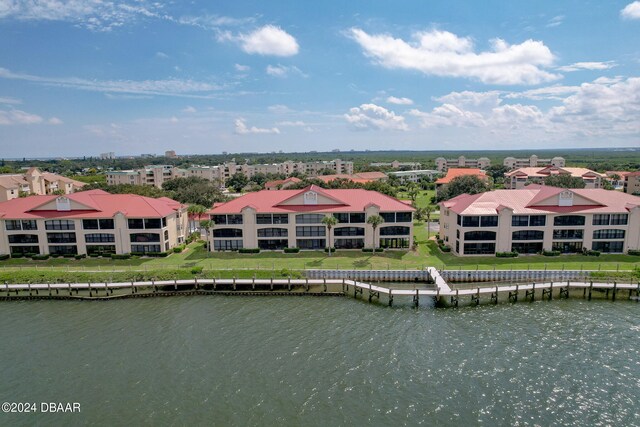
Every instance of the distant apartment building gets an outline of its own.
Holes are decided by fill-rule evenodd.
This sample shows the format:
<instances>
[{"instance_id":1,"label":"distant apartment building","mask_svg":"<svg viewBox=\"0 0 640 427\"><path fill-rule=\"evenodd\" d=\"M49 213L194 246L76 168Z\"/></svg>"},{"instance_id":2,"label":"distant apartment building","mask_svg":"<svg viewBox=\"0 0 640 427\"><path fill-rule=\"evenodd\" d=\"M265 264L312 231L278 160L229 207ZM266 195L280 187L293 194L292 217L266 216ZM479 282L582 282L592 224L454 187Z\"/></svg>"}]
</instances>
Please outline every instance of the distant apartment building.
<instances>
[{"instance_id":1,"label":"distant apartment building","mask_svg":"<svg viewBox=\"0 0 640 427\"><path fill-rule=\"evenodd\" d=\"M565 166L565 159L561 157L554 157L550 159L539 159L537 155L533 155L528 158L524 158L506 157L503 162L503 165L511 170L512 169L531 167L548 166L550 165L562 168Z\"/></svg>"},{"instance_id":2,"label":"distant apartment building","mask_svg":"<svg viewBox=\"0 0 640 427\"><path fill-rule=\"evenodd\" d=\"M435 159L436 169L441 172L445 172L451 168L475 168L484 170L489 167L491 163L489 159L485 157L481 157L477 159L468 159L464 156L460 156L455 159L447 159L443 157L439 157Z\"/></svg>"},{"instance_id":3,"label":"distant apartment building","mask_svg":"<svg viewBox=\"0 0 640 427\"><path fill-rule=\"evenodd\" d=\"M278 174L289 175L297 173L313 177L320 175L327 170L340 174L353 174L353 162L338 159L331 161L303 162L286 161L282 163L266 164L240 164L233 161L214 166L193 166L187 169L180 169L170 165L152 165L136 170L114 171L107 172L107 183L111 185L123 184L142 185L153 185L159 188L168 180L180 177L198 176L213 181L219 181L223 186L227 179L238 173L242 173L250 179L257 174Z\"/></svg>"},{"instance_id":4,"label":"distant apartment building","mask_svg":"<svg viewBox=\"0 0 640 427\"><path fill-rule=\"evenodd\" d=\"M101 153L100 155L100 159L104 160L109 159L115 159L115 157L116 157L114 152L109 152L105 153Z\"/></svg>"},{"instance_id":5,"label":"distant apartment building","mask_svg":"<svg viewBox=\"0 0 640 427\"><path fill-rule=\"evenodd\" d=\"M602 188L603 175L591 170L583 168L562 167L552 166L548 166L543 168L529 167L521 168L505 173L505 180L504 184L506 189L519 189L533 183L543 184L545 178L555 175L569 175L573 177L581 178L585 184L585 188Z\"/></svg>"},{"instance_id":6,"label":"distant apartment building","mask_svg":"<svg viewBox=\"0 0 640 427\"><path fill-rule=\"evenodd\" d=\"M99 189L62 196L46 195L15 199L0 203L0 254L44 254L79 255L97 253L154 253L167 251L184 242L187 231L187 206L167 198L152 198L128 194L109 194Z\"/></svg>"},{"instance_id":7,"label":"distant apartment building","mask_svg":"<svg viewBox=\"0 0 640 427\"><path fill-rule=\"evenodd\" d=\"M266 250L280 250L286 248L321 250L330 246L340 249L354 249L380 247L392 249L409 248L413 239L412 207L398 200L374 191L358 189L342 189L336 190L324 189L313 185L300 190L263 191L251 193L225 203L217 204L208 212L215 224L210 237L210 246L214 251L235 250L243 248L258 248ZM366 221L371 215L380 215L385 221L375 231ZM322 223L323 217L333 215L339 222L330 230Z\"/></svg>"},{"instance_id":8,"label":"distant apartment building","mask_svg":"<svg viewBox=\"0 0 640 427\"><path fill-rule=\"evenodd\" d=\"M170 158L176 158L178 157L175 150L168 150L166 151L165 152L165 157Z\"/></svg>"},{"instance_id":9,"label":"distant apartment building","mask_svg":"<svg viewBox=\"0 0 640 427\"><path fill-rule=\"evenodd\" d=\"M393 169L401 169L399 168L410 170L418 170L422 167L421 163L413 162L400 162L396 160L390 163L382 162L371 163L370 166L375 167L390 167Z\"/></svg>"},{"instance_id":10,"label":"distant apartment building","mask_svg":"<svg viewBox=\"0 0 640 427\"><path fill-rule=\"evenodd\" d=\"M626 193L636 195L640 195L640 170L635 172L630 172L625 174L624 179L623 191Z\"/></svg>"},{"instance_id":11,"label":"distant apartment building","mask_svg":"<svg viewBox=\"0 0 640 427\"><path fill-rule=\"evenodd\" d=\"M529 254L552 250L564 253L576 253L585 250L594 250L607 253L618 253L640 249L640 198L617 191L600 189L565 189L533 184L523 189L513 190L498 190L472 195L462 195L440 203L440 237L455 255L491 255L497 252L517 252L521 254Z\"/></svg>"},{"instance_id":12,"label":"distant apartment building","mask_svg":"<svg viewBox=\"0 0 640 427\"><path fill-rule=\"evenodd\" d=\"M17 198L23 195L47 195L60 193L65 194L69 194L82 188L85 184L79 181L59 175L47 172L43 172L35 167L31 167L23 174L8 174L0 175L0 202Z\"/></svg>"},{"instance_id":13,"label":"distant apartment building","mask_svg":"<svg viewBox=\"0 0 640 427\"><path fill-rule=\"evenodd\" d=\"M408 170L406 171L397 171L389 172L388 175L392 175L397 177L402 180L415 183L419 182L422 177L426 176L432 179L440 175L440 172L436 170Z\"/></svg>"}]
</instances>

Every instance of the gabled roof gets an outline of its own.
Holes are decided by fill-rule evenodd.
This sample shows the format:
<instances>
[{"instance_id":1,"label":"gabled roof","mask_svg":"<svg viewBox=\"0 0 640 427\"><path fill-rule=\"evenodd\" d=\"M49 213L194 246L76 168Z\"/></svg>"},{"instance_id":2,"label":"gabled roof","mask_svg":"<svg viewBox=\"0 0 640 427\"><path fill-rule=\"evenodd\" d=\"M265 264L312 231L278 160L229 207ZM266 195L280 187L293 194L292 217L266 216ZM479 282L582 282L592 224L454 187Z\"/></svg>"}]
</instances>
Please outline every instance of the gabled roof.
<instances>
[{"instance_id":1,"label":"gabled roof","mask_svg":"<svg viewBox=\"0 0 640 427\"><path fill-rule=\"evenodd\" d=\"M277 180L269 181L265 183L265 187L266 189L273 188L277 188L288 183L298 183L302 180L296 177L290 177L282 180Z\"/></svg>"},{"instance_id":2,"label":"gabled roof","mask_svg":"<svg viewBox=\"0 0 640 427\"><path fill-rule=\"evenodd\" d=\"M69 199L77 205L82 205L88 209L64 211L36 209L54 201L60 196L50 195L32 196L14 199L4 202L0 202L0 218L7 219L67 218L109 218L114 216L117 212L121 212L128 217L143 218L151 218L164 217L174 212L182 206L179 202L166 198L157 199L131 194L110 194L100 190L90 190L90 191L75 193L62 196Z\"/></svg>"},{"instance_id":3,"label":"gabled roof","mask_svg":"<svg viewBox=\"0 0 640 427\"><path fill-rule=\"evenodd\" d=\"M514 214L567 213L575 212L590 213L620 213L627 212L640 204L640 197L634 196L617 191L600 189L566 189L547 186L537 186L531 185L522 189L512 190L496 190L474 195L462 195L441 203L445 207L450 209L455 213L465 215L487 215L496 212L501 209L507 208L512 209ZM551 199L564 191L570 191L575 195L576 199L588 201L590 203L570 206L561 206L557 203L551 204Z\"/></svg>"},{"instance_id":4,"label":"gabled roof","mask_svg":"<svg viewBox=\"0 0 640 427\"><path fill-rule=\"evenodd\" d=\"M379 206L381 211L395 211L408 212L416 210L396 199L377 192L360 189L323 189L314 185L301 190L282 190L272 191L266 190L250 193L220 205L216 205L208 212L212 214L239 214L244 207L250 205L259 213L317 212L364 212L367 205L372 204ZM300 204L286 204L285 202L299 197L309 191L313 191L337 203L331 204L306 205Z\"/></svg>"},{"instance_id":5,"label":"gabled roof","mask_svg":"<svg viewBox=\"0 0 640 427\"><path fill-rule=\"evenodd\" d=\"M325 175L317 176L316 178L322 181L327 183L337 179L343 179L350 180L357 183L366 183L374 181L381 180L388 178L386 174L382 172L361 172L354 174L341 174Z\"/></svg>"},{"instance_id":6,"label":"gabled roof","mask_svg":"<svg viewBox=\"0 0 640 427\"><path fill-rule=\"evenodd\" d=\"M562 168L550 165L543 168L537 167L525 167L516 169L504 174L508 177L517 176L523 176L543 178L552 175L558 175L569 174L574 177L580 177L586 179L591 176L596 177L603 177L603 175L591 170L585 168L567 167Z\"/></svg>"},{"instance_id":7,"label":"gabled roof","mask_svg":"<svg viewBox=\"0 0 640 427\"><path fill-rule=\"evenodd\" d=\"M488 179L486 173L482 170L478 168L449 168L445 177L442 177L435 181L436 184L447 184L452 181L452 180L461 176L471 175L476 176L481 179Z\"/></svg>"}]
</instances>

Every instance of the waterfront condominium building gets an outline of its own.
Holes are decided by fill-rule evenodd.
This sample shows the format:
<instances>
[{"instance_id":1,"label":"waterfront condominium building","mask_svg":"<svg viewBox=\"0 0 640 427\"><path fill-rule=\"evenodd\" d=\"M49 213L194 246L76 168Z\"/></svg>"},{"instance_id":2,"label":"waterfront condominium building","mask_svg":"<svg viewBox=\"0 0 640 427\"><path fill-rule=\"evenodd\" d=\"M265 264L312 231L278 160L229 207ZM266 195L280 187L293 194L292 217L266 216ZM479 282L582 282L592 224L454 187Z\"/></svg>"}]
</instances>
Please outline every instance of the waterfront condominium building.
<instances>
[{"instance_id":1,"label":"waterfront condominium building","mask_svg":"<svg viewBox=\"0 0 640 427\"><path fill-rule=\"evenodd\" d=\"M6 174L0 175L0 202L17 198L23 195L35 194L36 195L59 194L69 194L82 188L85 184L76 180L52 173L40 171L37 167L31 167L23 174Z\"/></svg>"},{"instance_id":2,"label":"waterfront condominium building","mask_svg":"<svg viewBox=\"0 0 640 427\"><path fill-rule=\"evenodd\" d=\"M435 177L440 175L440 172L436 170L409 170L407 171L397 171L389 172L388 175L393 175L404 181L412 182L415 183L419 182L422 177L425 176L429 177L431 180Z\"/></svg>"},{"instance_id":3,"label":"waterfront condominium building","mask_svg":"<svg viewBox=\"0 0 640 427\"><path fill-rule=\"evenodd\" d=\"M441 203L440 236L456 255L480 255L514 251L523 254L554 250L564 253L574 253L589 250L611 253L618 253L640 249L640 198L614 190L594 189L565 189L533 184L523 189L513 190L498 190L472 195L464 194Z\"/></svg>"},{"instance_id":4,"label":"waterfront condominium building","mask_svg":"<svg viewBox=\"0 0 640 427\"><path fill-rule=\"evenodd\" d=\"M246 248L258 248L268 250L277 250L286 248L323 249L330 245L338 249L372 248L375 240L375 247L391 248L410 248L413 237L412 207L396 199L377 192L358 189L324 189L313 185L303 189L253 192L225 203L216 205L208 212L215 224L210 237L212 250L216 251ZM380 215L385 221L374 231L367 220L371 215ZM329 231L321 219L332 214L339 222Z\"/></svg>"},{"instance_id":5,"label":"waterfront condominium building","mask_svg":"<svg viewBox=\"0 0 640 427\"><path fill-rule=\"evenodd\" d=\"M0 254L89 254L101 252L122 254L131 252L146 253L164 252L185 241L188 217L185 205L167 198L152 198L129 194L109 194L99 189L62 196L33 196L0 202Z\"/></svg>"},{"instance_id":6,"label":"waterfront condominium building","mask_svg":"<svg viewBox=\"0 0 640 427\"><path fill-rule=\"evenodd\" d=\"M532 183L543 183L544 179L550 176L559 175L569 175L573 177L581 178L585 184L585 188L601 188L603 180L605 176L594 171L584 168L562 167L552 166L548 166L543 168L529 167L521 168L505 173L505 179L504 184L506 189L520 189Z\"/></svg>"},{"instance_id":7,"label":"waterfront condominium building","mask_svg":"<svg viewBox=\"0 0 640 427\"><path fill-rule=\"evenodd\" d=\"M503 162L503 165L511 170L519 168L532 167L546 166L550 165L555 166L561 168L565 166L565 159L561 157L554 157L550 159L539 159L537 155L533 155L528 158L522 158L506 157Z\"/></svg>"},{"instance_id":8,"label":"waterfront condominium building","mask_svg":"<svg viewBox=\"0 0 640 427\"><path fill-rule=\"evenodd\" d=\"M636 195L640 195L640 170L635 172L629 172L624 175L624 182L623 186L625 193Z\"/></svg>"},{"instance_id":9,"label":"waterfront condominium building","mask_svg":"<svg viewBox=\"0 0 640 427\"><path fill-rule=\"evenodd\" d=\"M439 157L435 159L436 169L440 172L445 172L451 168L472 168L485 169L491 165L490 159L483 157L476 159L468 159L464 156L459 156L458 158L452 159L447 159L443 157Z\"/></svg>"}]
</instances>

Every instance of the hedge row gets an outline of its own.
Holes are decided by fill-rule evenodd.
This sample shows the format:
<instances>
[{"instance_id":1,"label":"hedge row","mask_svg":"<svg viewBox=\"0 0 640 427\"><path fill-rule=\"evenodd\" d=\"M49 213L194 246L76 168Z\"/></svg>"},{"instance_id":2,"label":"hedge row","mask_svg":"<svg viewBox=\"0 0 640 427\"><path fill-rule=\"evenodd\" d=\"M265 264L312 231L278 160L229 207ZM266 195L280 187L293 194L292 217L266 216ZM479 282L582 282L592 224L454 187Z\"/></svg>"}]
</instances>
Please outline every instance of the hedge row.
<instances>
[{"instance_id":1,"label":"hedge row","mask_svg":"<svg viewBox=\"0 0 640 427\"><path fill-rule=\"evenodd\" d=\"M513 258L518 257L518 252L514 252L496 252L496 257L504 258L508 258L512 257Z\"/></svg>"}]
</instances>

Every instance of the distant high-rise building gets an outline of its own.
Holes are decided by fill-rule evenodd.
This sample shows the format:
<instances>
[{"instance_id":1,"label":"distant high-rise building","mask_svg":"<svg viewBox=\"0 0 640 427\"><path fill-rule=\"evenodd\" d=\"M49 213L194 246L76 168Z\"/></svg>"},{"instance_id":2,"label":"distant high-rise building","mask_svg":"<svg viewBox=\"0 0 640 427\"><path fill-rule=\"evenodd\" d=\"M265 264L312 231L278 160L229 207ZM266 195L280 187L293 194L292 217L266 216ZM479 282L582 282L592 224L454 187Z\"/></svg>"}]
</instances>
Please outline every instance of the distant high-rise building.
<instances>
[{"instance_id":1,"label":"distant high-rise building","mask_svg":"<svg viewBox=\"0 0 640 427\"><path fill-rule=\"evenodd\" d=\"M175 150L167 150L169 151L165 151L165 157L170 158L176 158L177 156Z\"/></svg>"},{"instance_id":2,"label":"distant high-rise building","mask_svg":"<svg viewBox=\"0 0 640 427\"><path fill-rule=\"evenodd\" d=\"M104 160L105 159L115 159L115 153L113 152L108 152L106 153L102 153L100 154L100 158Z\"/></svg>"}]
</instances>

